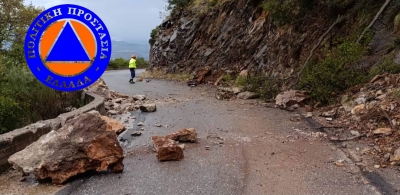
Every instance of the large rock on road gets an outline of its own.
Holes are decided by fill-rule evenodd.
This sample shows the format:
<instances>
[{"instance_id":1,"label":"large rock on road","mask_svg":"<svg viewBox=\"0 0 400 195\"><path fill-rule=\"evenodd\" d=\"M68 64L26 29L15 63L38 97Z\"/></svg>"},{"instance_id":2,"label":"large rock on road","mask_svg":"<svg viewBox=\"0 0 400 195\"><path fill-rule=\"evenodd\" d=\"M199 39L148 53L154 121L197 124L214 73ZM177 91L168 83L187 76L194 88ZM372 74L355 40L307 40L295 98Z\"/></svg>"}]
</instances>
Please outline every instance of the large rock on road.
<instances>
[{"instance_id":1,"label":"large rock on road","mask_svg":"<svg viewBox=\"0 0 400 195\"><path fill-rule=\"evenodd\" d=\"M89 170L102 171L110 170L114 172L122 172L124 167L123 162L123 151L117 139L117 134L113 131L107 131L107 125L100 115L97 111L92 111L67 121L65 125L57 131L53 131L43 136L38 140L27 147L23 150L11 156L8 160L15 168L25 173L34 174L36 179L40 180L42 179L51 178L54 184L61 184L71 177Z\"/></svg>"}]
</instances>

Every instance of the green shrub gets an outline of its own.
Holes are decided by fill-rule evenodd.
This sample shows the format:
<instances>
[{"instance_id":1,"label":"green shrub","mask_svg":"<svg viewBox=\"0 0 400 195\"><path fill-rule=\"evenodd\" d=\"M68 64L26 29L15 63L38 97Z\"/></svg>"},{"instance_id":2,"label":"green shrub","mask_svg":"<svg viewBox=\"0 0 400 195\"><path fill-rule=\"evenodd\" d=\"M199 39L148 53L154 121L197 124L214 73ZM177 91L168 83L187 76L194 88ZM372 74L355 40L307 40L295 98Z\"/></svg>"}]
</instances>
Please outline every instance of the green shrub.
<instances>
[{"instance_id":1,"label":"green shrub","mask_svg":"<svg viewBox=\"0 0 400 195\"><path fill-rule=\"evenodd\" d=\"M360 70L356 66L356 62L358 62L362 56L362 55L366 53L366 48L359 44L349 42L345 42L338 46L338 47L326 52L324 58L319 62L312 62L307 65L300 78L299 88L310 91L311 95L313 101L322 103L323 104L330 103L339 94L350 87L360 83L365 82L367 78L366 73Z\"/></svg>"},{"instance_id":2,"label":"green shrub","mask_svg":"<svg viewBox=\"0 0 400 195\"><path fill-rule=\"evenodd\" d=\"M156 40L156 37L158 33L159 29L158 25L157 27L152 30L150 34L149 44L151 45L155 45L154 44Z\"/></svg>"},{"instance_id":3,"label":"green shrub","mask_svg":"<svg viewBox=\"0 0 400 195\"><path fill-rule=\"evenodd\" d=\"M242 87L246 85L247 77L243 76L238 76L235 81L235 85L238 86L242 86Z\"/></svg>"},{"instance_id":4,"label":"green shrub","mask_svg":"<svg viewBox=\"0 0 400 195\"><path fill-rule=\"evenodd\" d=\"M32 74L26 65L24 66L11 66L3 73L0 84L0 133L4 133L40 120L44 120L57 117L59 114L63 113L65 108L71 106L77 108L83 104L80 99L81 91L65 93L51 89L39 82ZM5 67L1 62L1 66Z\"/></svg>"},{"instance_id":5,"label":"green shrub","mask_svg":"<svg viewBox=\"0 0 400 195\"><path fill-rule=\"evenodd\" d=\"M263 4L262 6L264 10L268 11L270 15L273 22L278 26L282 26L287 24L291 24L301 17L303 17L308 9L312 8L313 4L314 4L314 0L264 0Z\"/></svg>"},{"instance_id":6,"label":"green shrub","mask_svg":"<svg viewBox=\"0 0 400 195\"><path fill-rule=\"evenodd\" d=\"M169 10L173 10L171 9L177 8L179 9L184 8L189 5L189 3L192 1L190 0L169 0L167 1L168 3L167 9Z\"/></svg>"},{"instance_id":7,"label":"green shrub","mask_svg":"<svg viewBox=\"0 0 400 195\"><path fill-rule=\"evenodd\" d=\"M221 76L221 83L222 85L231 86L233 85L241 87L245 90L259 94L261 99L266 100L270 100L274 98L278 94L279 90L279 83L277 79L274 79L263 74L259 74L254 76L242 76L227 74L225 74Z\"/></svg>"},{"instance_id":8,"label":"green shrub","mask_svg":"<svg viewBox=\"0 0 400 195\"><path fill-rule=\"evenodd\" d=\"M20 117L22 117L18 114L22 113L23 110L19 104L15 100L10 97L6 97L2 95L0 95L0 134L6 133L10 130L14 129L15 127L20 126L21 120L20 122Z\"/></svg>"},{"instance_id":9,"label":"green shrub","mask_svg":"<svg viewBox=\"0 0 400 195\"><path fill-rule=\"evenodd\" d=\"M211 7L213 7L217 5L218 4L218 0L209 0L208 5Z\"/></svg>"},{"instance_id":10,"label":"green shrub","mask_svg":"<svg viewBox=\"0 0 400 195\"><path fill-rule=\"evenodd\" d=\"M383 74L384 73L395 74L400 73L400 65L395 63L393 60L394 58L394 53L391 54L386 56L385 56L378 65L372 68L369 73L369 77L370 79L377 75Z\"/></svg>"}]
</instances>

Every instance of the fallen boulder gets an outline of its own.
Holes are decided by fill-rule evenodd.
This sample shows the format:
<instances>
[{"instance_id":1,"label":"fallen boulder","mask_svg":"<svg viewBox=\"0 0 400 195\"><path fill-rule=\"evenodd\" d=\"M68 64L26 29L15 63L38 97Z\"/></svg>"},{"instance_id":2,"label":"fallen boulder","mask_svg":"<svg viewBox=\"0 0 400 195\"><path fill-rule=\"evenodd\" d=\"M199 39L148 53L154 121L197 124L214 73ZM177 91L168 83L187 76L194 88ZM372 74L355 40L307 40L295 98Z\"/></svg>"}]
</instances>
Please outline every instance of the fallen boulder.
<instances>
[{"instance_id":1,"label":"fallen boulder","mask_svg":"<svg viewBox=\"0 0 400 195\"><path fill-rule=\"evenodd\" d=\"M100 114L96 111L92 111L69 120L61 129L54 131L54 130L43 136L38 140L27 147L23 150L12 155L7 161L17 169L25 174L33 174L37 180L51 178L53 184L62 184L71 177L90 170L101 171L111 170L113 172L122 172L124 167L123 162L123 151L117 139L115 132L107 131L107 123L102 119Z\"/></svg>"},{"instance_id":2,"label":"fallen boulder","mask_svg":"<svg viewBox=\"0 0 400 195\"><path fill-rule=\"evenodd\" d=\"M180 160L184 158L183 149L179 146L178 146L174 140L161 136L152 136L151 138L153 142L154 149L155 149L157 153L157 157L159 161L171 161Z\"/></svg>"},{"instance_id":3,"label":"fallen boulder","mask_svg":"<svg viewBox=\"0 0 400 195\"><path fill-rule=\"evenodd\" d=\"M169 139L181 142L196 142L197 138L197 134L195 129L193 128L186 128L188 129L183 129L171 134L166 136L167 139Z\"/></svg>"},{"instance_id":4,"label":"fallen boulder","mask_svg":"<svg viewBox=\"0 0 400 195\"><path fill-rule=\"evenodd\" d=\"M141 100L142 101L146 99L145 95L135 95L133 96L132 96L134 100Z\"/></svg>"},{"instance_id":5,"label":"fallen boulder","mask_svg":"<svg viewBox=\"0 0 400 195\"><path fill-rule=\"evenodd\" d=\"M118 135L122 133L124 130L125 132L125 126L116 120L108 117L106 116L101 116L101 117L106 123L106 130L109 131L113 131Z\"/></svg>"},{"instance_id":6,"label":"fallen boulder","mask_svg":"<svg viewBox=\"0 0 400 195\"><path fill-rule=\"evenodd\" d=\"M211 73L211 71L210 67L206 66L208 67L200 68L202 69L198 70L196 76L193 78L196 79L197 83L202 83L207 76Z\"/></svg>"},{"instance_id":7,"label":"fallen boulder","mask_svg":"<svg viewBox=\"0 0 400 195\"><path fill-rule=\"evenodd\" d=\"M147 103L149 104L144 104L139 107L142 112L155 112L156 110L156 104L154 103Z\"/></svg>"},{"instance_id":8,"label":"fallen boulder","mask_svg":"<svg viewBox=\"0 0 400 195\"><path fill-rule=\"evenodd\" d=\"M304 101L308 98L308 93L303 91L295 90L289 90L291 91L286 91L280 94L275 98L276 102L276 105L285 109L293 106L297 104L297 105L302 106Z\"/></svg>"}]
</instances>

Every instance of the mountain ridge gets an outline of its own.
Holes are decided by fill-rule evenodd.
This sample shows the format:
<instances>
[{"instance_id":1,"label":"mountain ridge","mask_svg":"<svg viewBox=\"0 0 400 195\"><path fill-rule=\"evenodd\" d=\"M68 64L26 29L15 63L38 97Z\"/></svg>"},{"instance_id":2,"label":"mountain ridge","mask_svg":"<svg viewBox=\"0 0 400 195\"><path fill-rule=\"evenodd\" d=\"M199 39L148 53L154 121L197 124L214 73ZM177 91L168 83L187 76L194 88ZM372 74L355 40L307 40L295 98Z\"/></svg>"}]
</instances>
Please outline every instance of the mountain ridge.
<instances>
[{"instance_id":1,"label":"mountain ridge","mask_svg":"<svg viewBox=\"0 0 400 195\"><path fill-rule=\"evenodd\" d=\"M134 54L138 57L142 57L146 60L148 60L150 47L148 44L134 42L136 43L126 41L112 40L112 50L111 59L120 58L129 59L132 54Z\"/></svg>"}]
</instances>

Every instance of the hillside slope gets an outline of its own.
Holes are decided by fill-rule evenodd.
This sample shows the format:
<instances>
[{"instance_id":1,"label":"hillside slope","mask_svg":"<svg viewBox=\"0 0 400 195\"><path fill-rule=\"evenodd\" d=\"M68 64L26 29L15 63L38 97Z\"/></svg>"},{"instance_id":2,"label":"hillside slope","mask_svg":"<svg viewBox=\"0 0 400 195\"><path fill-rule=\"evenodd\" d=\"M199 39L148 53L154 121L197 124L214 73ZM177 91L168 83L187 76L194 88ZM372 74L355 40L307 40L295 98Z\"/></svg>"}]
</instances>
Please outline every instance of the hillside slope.
<instances>
[{"instance_id":1,"label":"hillside slope","mask_svg":"<svg viewBox=\"0 0 400 195\"><path fill-rule=\"evenodd\" d=\"M194 0L183 6L176 6L171 13L160 26L150 50L151 69L158 68L171 72L182 72L194 74L206 67L212 71L204 81L214 81L222 75L227 74L238 75L243 69L255 74L265 73L269 78L279 81L279 86L284 88L311 88L322 87L314 80L324 80L333 76L324 74L329 71L341 81L344 86L332 86L331 91L342 90L361 81L366 81L375 74L385 71L397 71L400 61L399 36L394 33L394 19L400 10L398 1L389 1L376 21L360 40L359 45L357 41L364 30L371 22L385 2L374 2L363 0L329 1L257 0L240 0L208 1ZM342 79L351 77L358 78L360 73L369 77L353 81L346 81ZM371 73L371 67L386 64L389 68L374 69ZM323 71L321 78L315 77L309 78L307 74L319 75L318 70ZM304 67L306 60L308 66L303 70L298 83L297 76ZM335 83L335 79L326 82ZM327 101L326 97L320 101Z\"/></svg>"}]
</instances>

